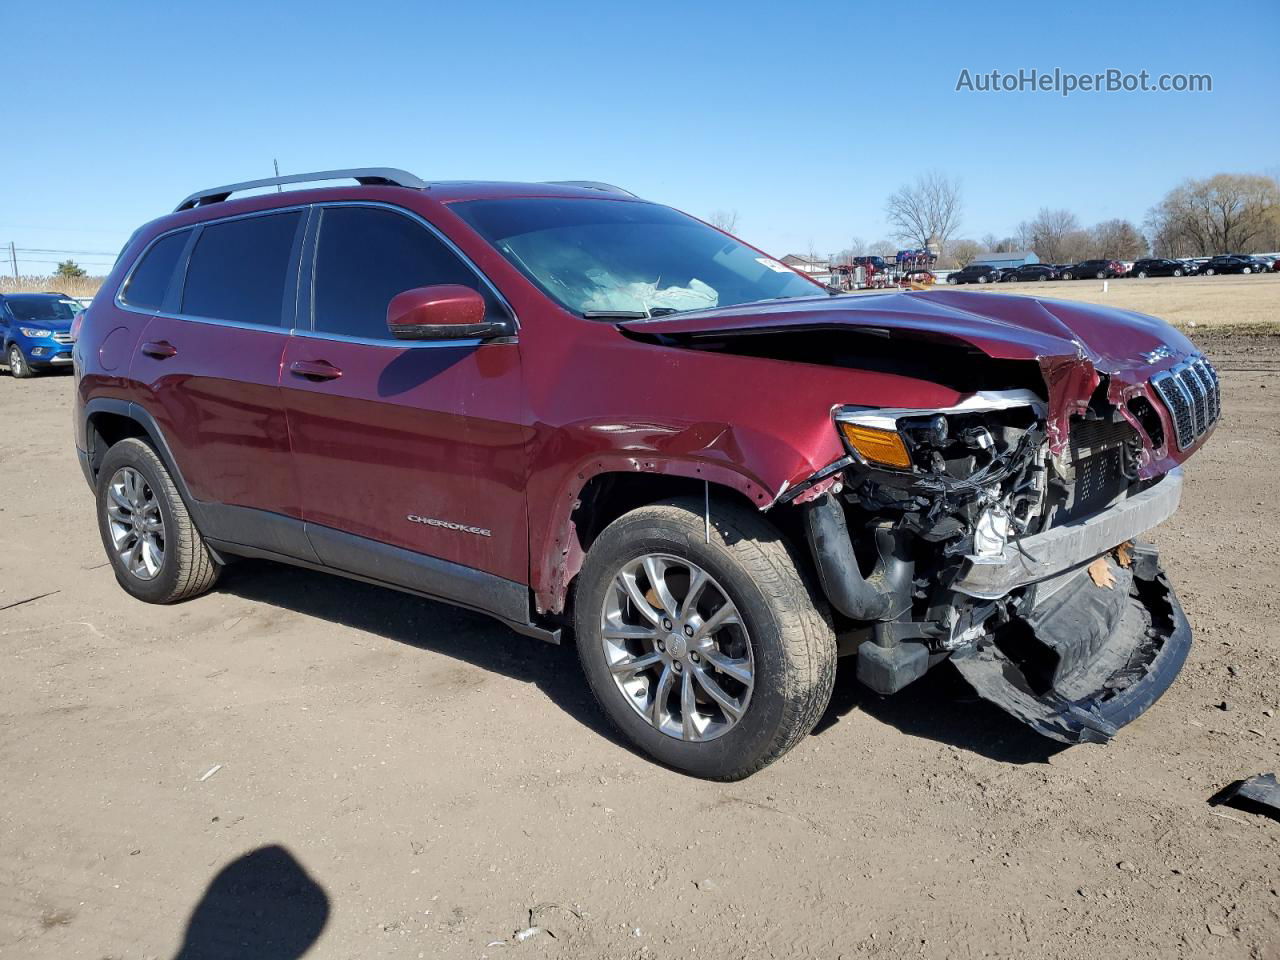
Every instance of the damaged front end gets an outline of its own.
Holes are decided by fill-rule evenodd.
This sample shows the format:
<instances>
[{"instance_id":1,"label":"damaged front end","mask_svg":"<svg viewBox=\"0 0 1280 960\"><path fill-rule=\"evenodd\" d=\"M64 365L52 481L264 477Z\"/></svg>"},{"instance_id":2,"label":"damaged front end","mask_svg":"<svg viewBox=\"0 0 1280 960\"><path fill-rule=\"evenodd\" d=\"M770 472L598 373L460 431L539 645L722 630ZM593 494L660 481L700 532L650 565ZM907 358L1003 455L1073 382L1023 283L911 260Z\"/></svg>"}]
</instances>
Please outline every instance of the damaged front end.
<instances>
[{"instance_id":1,"label":"damaged front end","mask_svg":"<svg viewBox=\"0 0 1280 960\"><path fill-rule=\"evenodd\" d=\"M789 493L802 512L820 583L834 608L850 621L859 679L878 693L894 693L948 657L978 693L1045 736L1067 743L1105 741L1159 699L1180 671L1191 643L1190 629L1154 548L1136 539L1176 511L1182 488L1181 468L1153 469L1153 426L1135 422L1133 392L1096 374L1055 425L1062 404L1027 389L975 393L956 407L934 410L841 407L834 416L849 455ZM1205 371L1203 398L1189 398L1196 442L1202 441L1218 417L1217 374L1197 358ZM1166 403L1166 420L1176 421L1178 411Z\"/></svg>"}]
</instances>

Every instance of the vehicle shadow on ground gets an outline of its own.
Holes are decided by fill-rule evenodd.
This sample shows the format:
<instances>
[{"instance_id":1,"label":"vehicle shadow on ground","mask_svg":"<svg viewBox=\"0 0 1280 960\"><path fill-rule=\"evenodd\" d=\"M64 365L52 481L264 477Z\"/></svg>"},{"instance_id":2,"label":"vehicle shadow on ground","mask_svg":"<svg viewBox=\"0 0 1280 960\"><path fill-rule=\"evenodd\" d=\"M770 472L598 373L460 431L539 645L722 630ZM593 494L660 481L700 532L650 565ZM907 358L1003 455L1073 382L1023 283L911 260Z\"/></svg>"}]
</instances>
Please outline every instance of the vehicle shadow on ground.
<instances>
[{"instance_id":1,"label":"vehicle shadow on ground","mask_svg":"<svg viewBox=\"0 0 1280 960\"><path fill-rule=\"evenodd\" d=\"M571 639L558 646L520 635L491 618L439 602L336 576L259 560L241 560L226 568L216 589L242 598L280 607L450 657L537 686L549 699L576 720L613 743L632 749L618 737L600 712L588 688Z\"/></svg>"},{"instance_id":2,"label":"vehicle shadow on ground","mask_svg":"<svg viewBox=\"0 0 1280 960\"><path fill-rule=\"evenodd\" d=\"M212 880L190 916L182 944L173 960L212 960L234 957L238 960L298 960L317 942L330 917L330 897L285 848L274 845L255 849L224 867Z\"/></svg>"},{"instance_id":3,"label":"vehicle shadow on ground","mask_svg":"<svg viewBox=\"0 0 1280 960\"><path fill-rule=\"evenodd\" d=\"M965 749L997 761L1017 765L1045 762L1067 746L1039 735L993 705L979 698L948 663L940 664L923 677L892 696L880 696L856 681L854 657L840 660L832 700L814 732L818 736L833 727L848 713L858 710L909 735L930 739Z\"/></svg>"}]
</instances>

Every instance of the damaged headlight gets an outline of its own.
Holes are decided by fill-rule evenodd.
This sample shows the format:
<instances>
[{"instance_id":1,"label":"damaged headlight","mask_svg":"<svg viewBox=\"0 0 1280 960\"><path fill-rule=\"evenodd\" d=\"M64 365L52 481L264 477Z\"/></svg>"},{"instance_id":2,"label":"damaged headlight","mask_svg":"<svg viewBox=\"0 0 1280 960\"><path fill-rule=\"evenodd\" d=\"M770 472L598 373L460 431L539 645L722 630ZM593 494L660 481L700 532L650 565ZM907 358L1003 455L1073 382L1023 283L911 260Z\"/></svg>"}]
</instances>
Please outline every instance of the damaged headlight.
<instances>
[{"instance_id":1,"label":"damaged headlight","mask_svg":"<svg viewBox=\"0 0 1280 960\"><path fill-rule=\"evenodd\" d=\"M936 473L964 477L987 463L1043 414L1043 403L1037 395L1025 390L978 392L956 406L934 410L843 407L835 412L836 425L850 453L863 465L893 471Z\"/></svg>"},{"instance_id":2,"label":"damaged headlight","mask_svg":"<svg viewBox=\"0 0 1280 960\"><path fill-rule=\"evenodd\" d=\"M912 460L907 450L902 437L896 430L869 426L850 421L838 421L839 428L848 447L864 461L873 465L902 470L911 469Z\"/></svg>"}]
</instances>

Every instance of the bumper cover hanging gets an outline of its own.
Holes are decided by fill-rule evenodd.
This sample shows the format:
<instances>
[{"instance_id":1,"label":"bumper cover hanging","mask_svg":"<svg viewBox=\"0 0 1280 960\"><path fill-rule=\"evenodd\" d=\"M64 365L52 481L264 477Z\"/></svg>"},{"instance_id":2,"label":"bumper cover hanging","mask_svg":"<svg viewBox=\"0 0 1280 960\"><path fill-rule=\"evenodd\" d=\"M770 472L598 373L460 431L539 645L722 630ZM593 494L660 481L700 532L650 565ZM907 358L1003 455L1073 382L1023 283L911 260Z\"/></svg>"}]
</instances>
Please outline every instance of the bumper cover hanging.
<instances>
[{"instance_id":1,"label":"bumper cover hanging","mask_svg":"<svg viewBox=\"0 0 1280 960\"><path fill-rule=\"evenodd\" d=\"M1192 641L1189 624L1152 547L1135 547L1132 568L1125 569L1109 561L1116 582L1113 589L1097 586L1083 569L1040 584L1034 607L996 635L954 653L951 660L977 693L1043 735L1064 743L1107 742L1119 729L1141 715L1169 688L1184 664Z\"/></svg>"}]
</instances>

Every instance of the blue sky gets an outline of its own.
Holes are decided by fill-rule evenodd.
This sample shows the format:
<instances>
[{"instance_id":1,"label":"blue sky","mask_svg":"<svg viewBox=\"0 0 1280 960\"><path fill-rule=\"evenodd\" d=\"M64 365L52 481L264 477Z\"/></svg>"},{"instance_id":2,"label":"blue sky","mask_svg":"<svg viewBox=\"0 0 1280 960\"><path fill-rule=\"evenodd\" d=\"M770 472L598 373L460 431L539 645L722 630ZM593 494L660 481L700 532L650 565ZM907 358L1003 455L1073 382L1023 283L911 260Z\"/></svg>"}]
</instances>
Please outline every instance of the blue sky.
<instances>
[{"instance_id":1,"label":"blue sky","mask_svg":"<svg viewBox=\"0 0 1280 960\"><path fill-rule=\"evenodd\" d=\"M169 3L134 2L41 4L12 0L2 6L5 148L0 150L0 243L23 247L113 253L134 229L200 187L270 175L273 156L285 173L362 164L402 166L427 179L599 179L704 216L717 209L737 209L740 235L775 253L840 250L854 234L870 242L890 235L882 213L887 194L929 168L960 178L964 191L963 235L1005 234L1042 206L1068 206L1087 224L1112 216L1137 219L1180 179L1222 171L1280 173L1280 62L1275 47L1280 8L1269 2L1251 6L1253 21L1220 18L1202 4L1107 4L1074 18L1081 5L916 3L891 6L733 2L628 4L539 2ZM957 94L959 72L1034 68L1085 73L1107 69L1212 74L1213 93ZM56 254L20 254L21 272L43 272ZM111 256L76 256L93 267Z\"/></svg>"}]
</instances>

